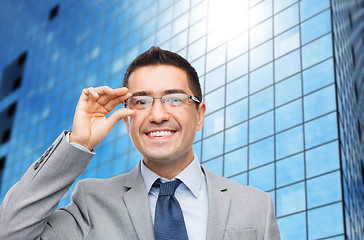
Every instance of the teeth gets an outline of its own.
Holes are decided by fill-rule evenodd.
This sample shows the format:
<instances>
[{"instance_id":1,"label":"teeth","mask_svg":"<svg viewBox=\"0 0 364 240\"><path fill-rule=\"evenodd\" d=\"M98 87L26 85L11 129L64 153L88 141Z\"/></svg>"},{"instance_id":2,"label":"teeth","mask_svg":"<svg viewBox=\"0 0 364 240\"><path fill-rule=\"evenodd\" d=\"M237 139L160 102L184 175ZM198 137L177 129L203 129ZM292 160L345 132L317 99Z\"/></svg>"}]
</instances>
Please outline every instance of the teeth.
<instances>
[{"instance_id":1,"label":"teeth","mask_svg":"<svg viewBox=\"0 0 364 240\"><path fill-rule=\"evenodd\" d=\"M173 134L173 132L171 131L154 131L156 132L151 132L147 134L152 137L156 137L169 136Z\"/></svg>"}]
</instances>

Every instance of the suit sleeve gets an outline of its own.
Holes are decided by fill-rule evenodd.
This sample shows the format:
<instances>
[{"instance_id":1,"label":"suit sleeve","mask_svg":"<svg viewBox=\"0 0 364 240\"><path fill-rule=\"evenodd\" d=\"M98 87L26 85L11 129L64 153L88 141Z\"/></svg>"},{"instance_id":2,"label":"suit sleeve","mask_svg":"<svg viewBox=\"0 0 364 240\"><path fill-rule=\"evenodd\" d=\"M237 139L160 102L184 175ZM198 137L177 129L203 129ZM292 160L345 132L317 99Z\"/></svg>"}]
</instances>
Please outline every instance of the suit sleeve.
<instances>
[{"instance_id":1,"label":"suit sleeve","mask_svg":"<svg viewBox=\"0 0 364 240\"><path fill-rule=\"evenodd\" d=\"M264 236L264 239L271 240L279 240L280 238L280 234L278 224L276 218L274 214L274 209L272 199L269 193L265 193L267 194L268 202L267 200L268 208L267 206L266 224Z\"/></svg>"},{"instance_id":2,"label":"suit sleeve","mask_svg":"<svg viewBox=\"0 0 364 240\"><path fill-rule=\"evenodd\" d=\"M93 154L82 150L70 144L65 138L66 133L62 133L43 155L34 163L29 168L19 182L14 185L6 195L0 208L0 239L38 239L44 230L51 228L47 222L49 217L56 209L60 200L85 169L92 158ZM46 236L50 236L53 231L43 233Z\"/></svg>"}]
</instances>

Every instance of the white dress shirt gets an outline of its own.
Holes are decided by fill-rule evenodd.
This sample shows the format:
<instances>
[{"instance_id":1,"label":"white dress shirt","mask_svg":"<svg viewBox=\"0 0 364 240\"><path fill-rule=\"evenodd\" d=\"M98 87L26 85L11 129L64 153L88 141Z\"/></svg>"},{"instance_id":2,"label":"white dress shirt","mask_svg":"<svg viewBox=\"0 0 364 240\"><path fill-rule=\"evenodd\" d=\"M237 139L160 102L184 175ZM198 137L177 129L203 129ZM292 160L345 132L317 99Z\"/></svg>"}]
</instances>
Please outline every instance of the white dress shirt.
<instances>
[{"instance_id":1,"label":"white dress shirt","mask_svg":"<svg viewBox=\"0 0 364 240\"><path fill-rule=\"evenodd\" d=\"M208 212L208 197L206 179L196 156L194 154L194 160L180 173L173 179L169 180L159 176L144 165L143 161L141 161L141 172L146 188L149 193L148 195L151 214L154 222L156 204L159 193L159 188L152 187L153 183L159 178L162 182L171 181L175 179L181 180L182 182L177 188L175 192L175 196L180 204L183 214L187 232L189 240L197 240L206 239Z\"/></svg>"}]
</instances>

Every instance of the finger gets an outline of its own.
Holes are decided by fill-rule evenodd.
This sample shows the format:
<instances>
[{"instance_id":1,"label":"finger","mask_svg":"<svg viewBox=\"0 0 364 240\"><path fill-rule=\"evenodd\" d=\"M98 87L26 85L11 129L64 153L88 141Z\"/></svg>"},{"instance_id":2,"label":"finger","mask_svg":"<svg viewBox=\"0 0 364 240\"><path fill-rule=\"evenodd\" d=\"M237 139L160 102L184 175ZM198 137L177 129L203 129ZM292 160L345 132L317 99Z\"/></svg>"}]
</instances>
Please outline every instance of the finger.
<instances>
[{"instance_id":1,"label":"finger","mask_svg":"<svg viewBox=\"0 0 364 240\"><path fill-rule=\"evenodd\" d=\"M96 88L91 87L90 88L84 89L83 90L81 95L81 99L87 101L89 98L95 101L99 98L99 95L95 89Z\"/></svg>"},{"instance_id":2,"label":"finger","mask_svg":"<svg viewBox=\"0 0 364 240\"><path fill-rule=\"evenodd\" d=\"M118 105L120 104L130 97L131 95L130 93L126 93L128 94L123 97L117 97L113 99L112 99L105 104L104 107L104 108L110 112L111 111Z\"/></svg>"},{"instance_id":3,"label":"finger","mask_svg":"<svg viewBox=\"0 0 364 240\"><path fill-rule=\"evenodd\" d=\"M101 86L103 87L98 87L94 89L99 95L105 95L113 97L118 96L122 96L128 93L128 89L125 87L113 89L108 86Z\"/></svg>"},{"instance_id":4,"label":"finger","mask_svg":"<svg viewBox=\"0 0 364 240\"><path fill-rule=\"evenodd\" d=\"M131 116L135 115L135 111L130 109L124 108L123 108L116 111L107 118L108 124L109 122L110 129L114 127L116 123L123 119L124 118L128 116Z\"/></svg>"}]
</instances>

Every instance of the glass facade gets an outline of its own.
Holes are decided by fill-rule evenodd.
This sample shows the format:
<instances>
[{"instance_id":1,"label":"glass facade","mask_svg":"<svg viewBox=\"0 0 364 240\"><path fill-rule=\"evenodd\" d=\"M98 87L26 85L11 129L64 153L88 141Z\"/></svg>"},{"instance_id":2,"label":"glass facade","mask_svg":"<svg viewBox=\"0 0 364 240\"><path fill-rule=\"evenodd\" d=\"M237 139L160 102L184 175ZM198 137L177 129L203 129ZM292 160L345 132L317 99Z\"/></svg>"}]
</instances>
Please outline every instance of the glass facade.
<instances>
[{"instance_id":1,"label":"glass facade","mask_svg":"<svg viewBox=\"0 0 364 240\"><path fill-rule=\"evenodd\" d=\"M193 147L201 163L214 172L243 184L254 186L270 193L274 202L282 239L358 239L364 235L363 220L364 186L363 181L364 163L363 132L364 128L363 41L363 0L228 0L174 0L46 1L6 1L0 1L0 68L2 72L0 104L0 191L0 203L8 189L19 180L31 163L37 159L64 129L71 129L74 110L82 89L89 86L108 85L112 87L121 87L124 71L134 58L154 45L176 52L189 60L198 72L207 109L204 128L197 134ZM132 170L142 156L133 146L122 122L118 123L107 137L96 149L97 154L79 179L91 177L106 178ZM59 206L68 205L73 186L62 199Z\"/></svg>"}]
</instances>

